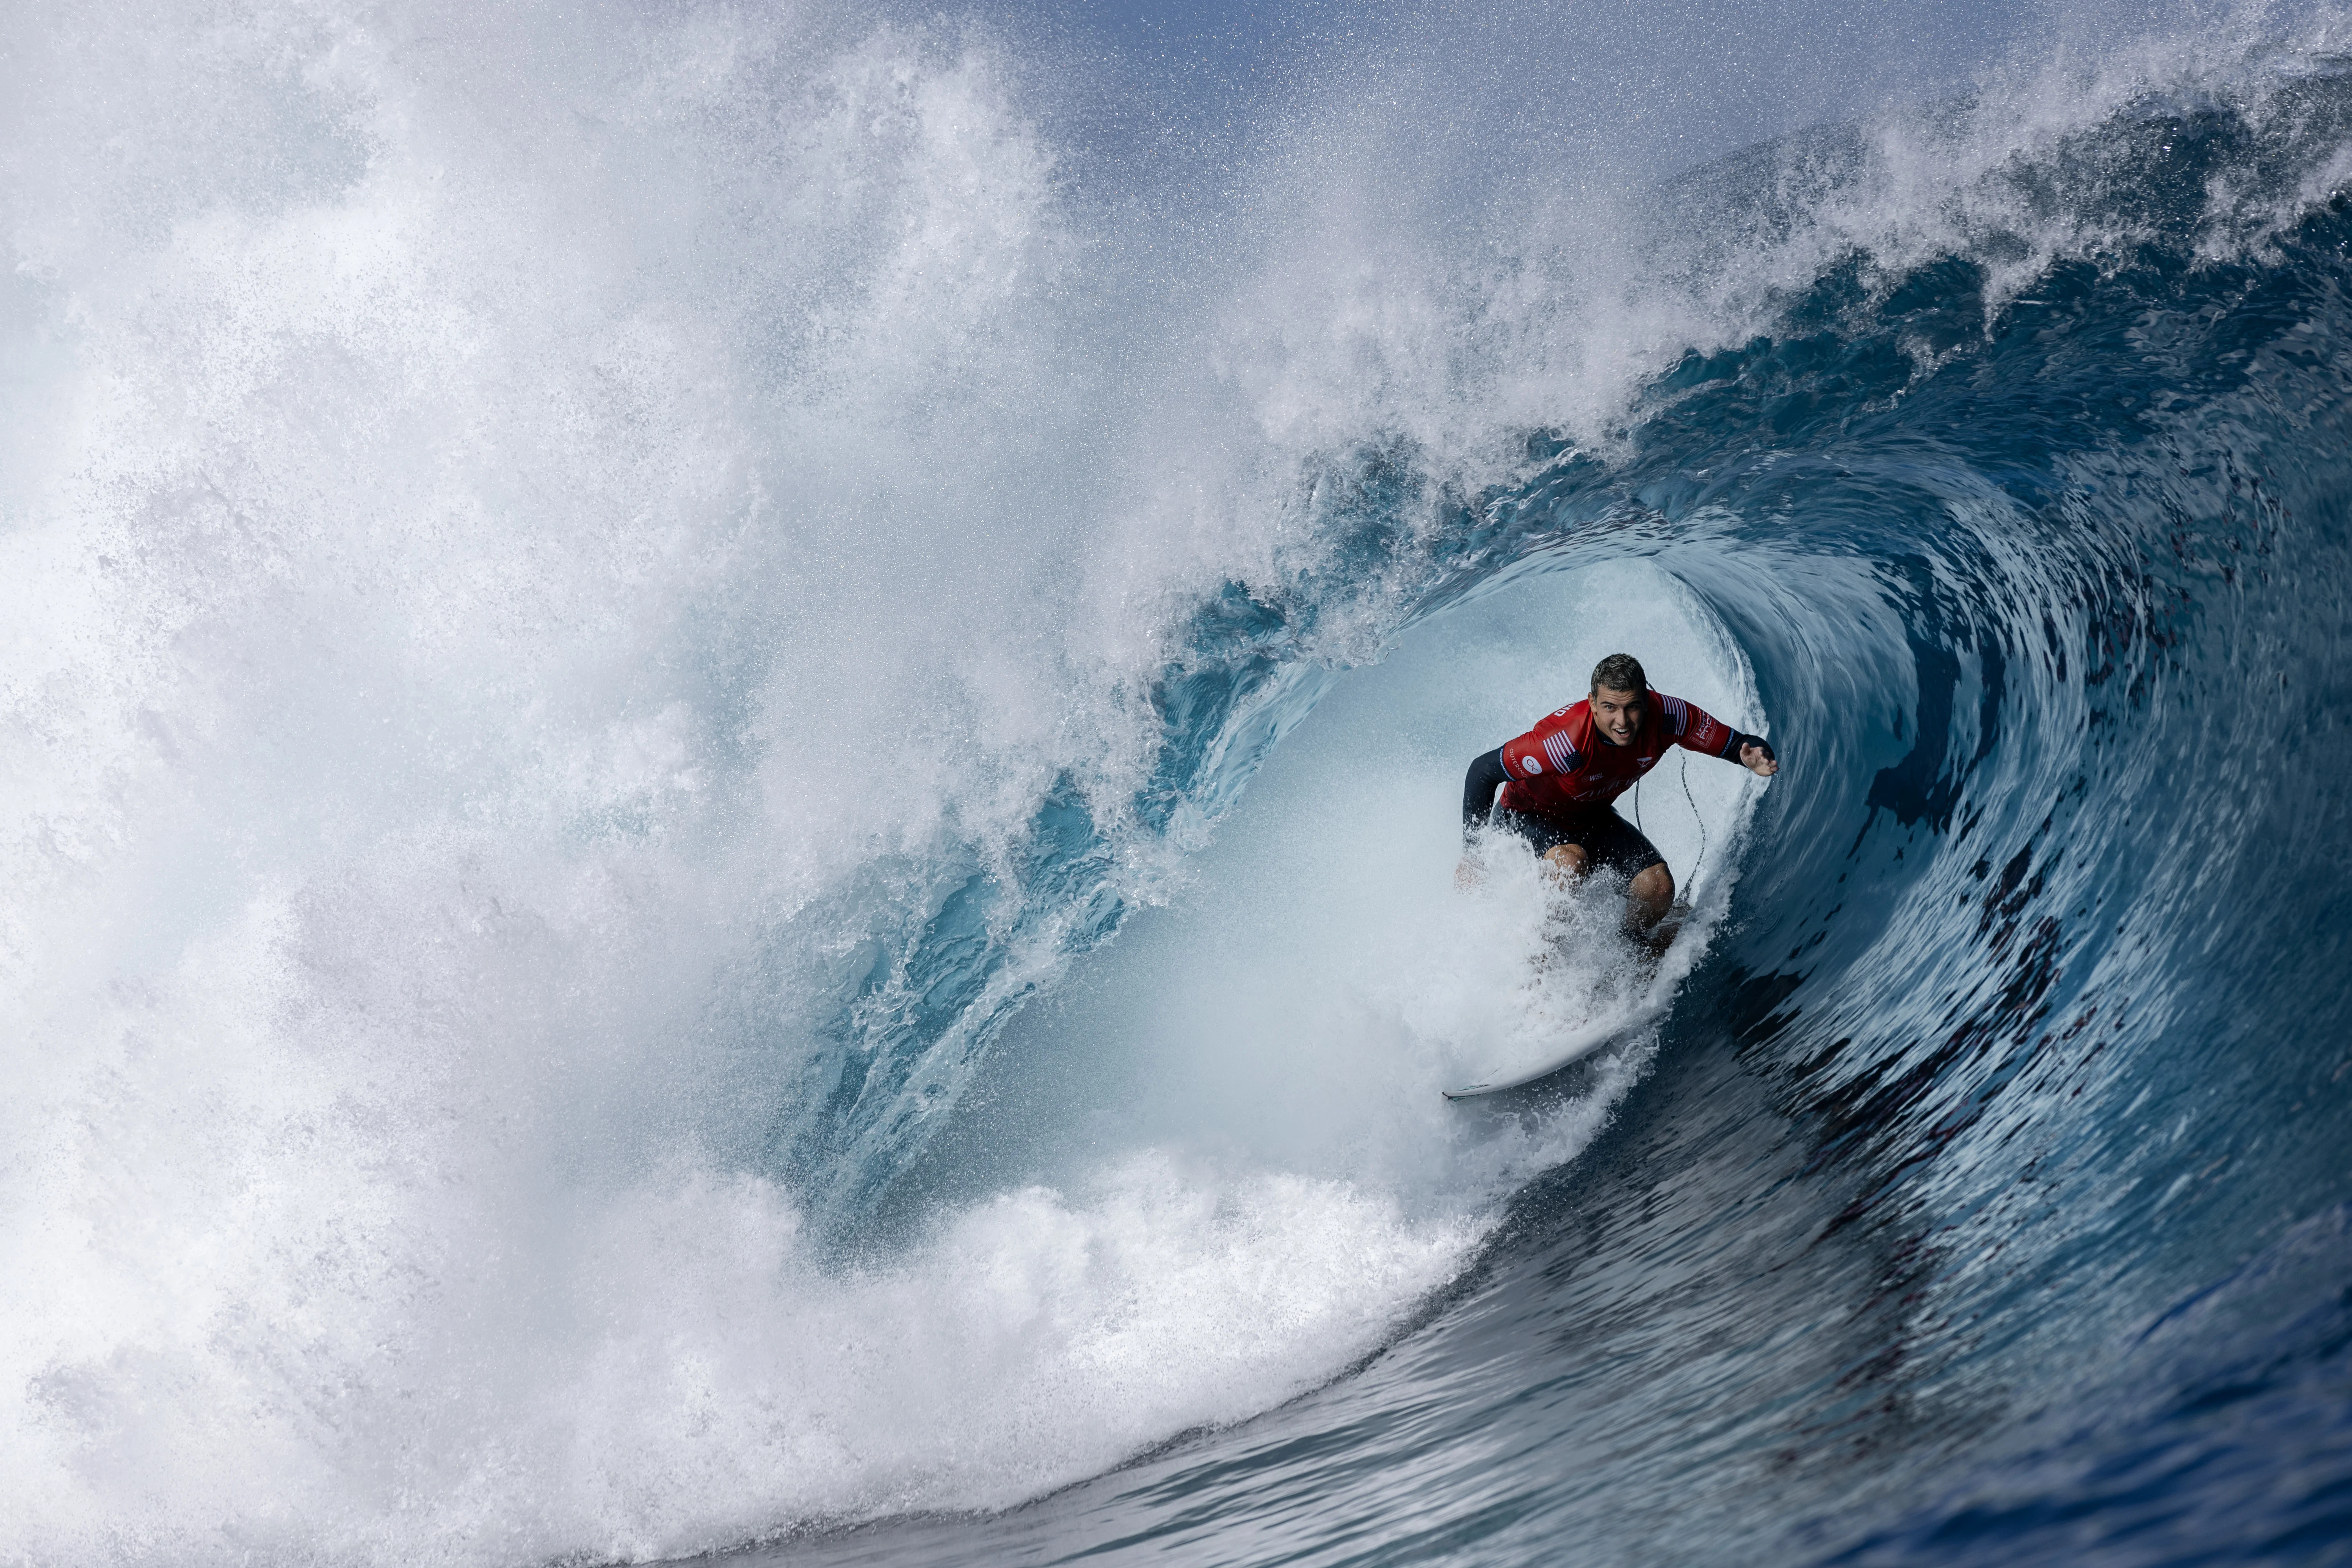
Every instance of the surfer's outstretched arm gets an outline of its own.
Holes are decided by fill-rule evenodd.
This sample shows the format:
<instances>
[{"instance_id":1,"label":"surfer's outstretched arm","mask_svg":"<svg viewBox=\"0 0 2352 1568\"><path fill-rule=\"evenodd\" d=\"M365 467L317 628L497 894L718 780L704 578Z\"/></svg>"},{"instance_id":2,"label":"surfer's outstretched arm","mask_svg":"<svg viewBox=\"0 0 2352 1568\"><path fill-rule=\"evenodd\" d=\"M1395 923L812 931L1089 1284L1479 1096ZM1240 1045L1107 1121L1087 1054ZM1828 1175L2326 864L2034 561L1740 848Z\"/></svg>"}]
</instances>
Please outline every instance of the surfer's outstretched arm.
<instances>
[{"instance_id":1,"label":"surfer's outstretched arm","mask_svg":"<svg viewBox=\"0 0 2352 1568\"><path fill-rule=\"evenodd\" d=\"M1762 777L1772 777L1778 771L1777 756L1770 743L1761 736L1739 731L1695 705L1675 697L1661 697L1657 700L1673 743L1705 754L1737 763Z\"/></svg>"},{"instance_id":2,"label":"surfer's outstretched arm","mask_svg":"<svg viewBox=\"0 0 2352 1568\"><path fill-rule=\"evenodd\" d=\"M1485 825L1489 819L1497 788L1509 780L1502 760L1499 747L1473 760L1465 774L1462 820L1465 830Z\"/></svg>"}]
</instances>

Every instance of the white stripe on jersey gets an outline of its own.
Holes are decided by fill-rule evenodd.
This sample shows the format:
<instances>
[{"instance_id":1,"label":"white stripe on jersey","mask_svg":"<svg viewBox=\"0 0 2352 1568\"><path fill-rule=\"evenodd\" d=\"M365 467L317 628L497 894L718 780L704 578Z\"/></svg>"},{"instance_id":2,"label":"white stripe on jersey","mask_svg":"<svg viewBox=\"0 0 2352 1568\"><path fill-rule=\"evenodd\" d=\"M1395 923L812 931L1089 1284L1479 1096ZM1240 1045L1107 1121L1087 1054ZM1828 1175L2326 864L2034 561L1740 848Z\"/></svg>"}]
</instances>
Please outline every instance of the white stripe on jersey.
<instances>
[{"instance_id":1,"label":"white stripe on jersey","mask_svg":"<svg viewBox=\"0 0 2352 1568\"><path fill-rule=\"evenodd\" d=\"M1572 773L1578 764L1578 755L1569 742L1563 731L1556 731L1544 738L1544 749L1557 772L1563 773Z\"/></svg>"}]
</instances>

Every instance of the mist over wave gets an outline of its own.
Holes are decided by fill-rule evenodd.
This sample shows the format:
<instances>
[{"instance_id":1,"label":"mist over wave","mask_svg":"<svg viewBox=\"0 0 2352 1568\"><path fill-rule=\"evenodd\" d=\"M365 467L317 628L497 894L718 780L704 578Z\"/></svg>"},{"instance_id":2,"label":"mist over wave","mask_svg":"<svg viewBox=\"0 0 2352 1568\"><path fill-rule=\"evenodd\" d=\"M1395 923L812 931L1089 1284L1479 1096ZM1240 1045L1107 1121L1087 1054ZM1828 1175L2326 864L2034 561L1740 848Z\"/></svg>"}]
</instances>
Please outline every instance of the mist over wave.
<instances>
[{"instance_id":1,"label":"mist over wave","mask_svg":"<svg viewBox=\"0 0 2352 1568\"><path fill-rule=\"evenodd\" d=\"M5 23L0 532L0 991L13 1090L0 1106L0 1546L26 1563L644 1561L784 1536L793 1556L1044 1559L1082 1550L1537 1562L1569 1531L1601 1562L1695 1550L1768 1561L2315 1554L2341 1542L2343 1143L2338 606L2345 577L2344 255L2352 91L2327 16L2252 12L2177 31L2027 16L1989 65L1932 26L1910 48L1860 21L1773 100L1745 64L1772 27L1703 41L1674 92L1629 64L1698 37L1594 14L1579 90L1540 68L1580 43L1388 12L1307 36L1274 82L1147 113L1121 106L1150 61L1037 25L838 8L218 5L140 17L27 5ZM1704 763L1653 778L1645 824L1700 907L1670 1018L1564 1087L1466 1114L1433 1093L1452 1073L1541 1041L1629 982L1602 888L1563 900L1503 853L1475 898L1450 891L1461 764L1576 694L1595 657L1623 646L1667 689L1774 737L1790 765L1769 788Z\"/></svg>"}]
</instances>

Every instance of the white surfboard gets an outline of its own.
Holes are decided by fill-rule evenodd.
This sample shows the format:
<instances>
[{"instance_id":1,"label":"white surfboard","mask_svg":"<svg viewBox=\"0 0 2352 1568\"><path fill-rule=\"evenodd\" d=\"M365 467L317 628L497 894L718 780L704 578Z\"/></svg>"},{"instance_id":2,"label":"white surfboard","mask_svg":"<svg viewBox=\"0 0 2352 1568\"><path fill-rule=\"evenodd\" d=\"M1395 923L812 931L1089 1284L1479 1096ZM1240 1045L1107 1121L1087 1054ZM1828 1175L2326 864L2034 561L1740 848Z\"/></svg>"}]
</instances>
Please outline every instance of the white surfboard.
<instances>
[{"instance_id":1,"label":"white surfboard","mask_svg":"<svg viewBox=\"0 0 2352 1568\"><path fill-rule=\"evenodd\" d=\"M1499 1068L1476 1081L1440 1090L1448 1101L1470 1099L1523 1087L1560 1070L1611 1043L1657 1020L1672 1003L1673 984L1654 983L1640 1003L1627 1010L1612 1012L1566 1033L1538 1062L1514 1068Z\"/></svg>"},{"instance_id":2,"label":"white surfboard","mask_svg":"<svg viewBox=\"0 0 2352 1568\"><path fill-rule=\"evenodd\" d=\"M1565 1032L1539 1059L1497 1069L1478 1079L1440 1091L1448 1101L1470 1099L1523 1087L1557 1072L1660 1017L1672 1004L1685 963L1670 963L1664 953L1638 1001L1630 1007L1612 1010ZM1680 902L1667 917L1670 943L1678 939L1691 911Z\"/></svg>"}]
</instances>

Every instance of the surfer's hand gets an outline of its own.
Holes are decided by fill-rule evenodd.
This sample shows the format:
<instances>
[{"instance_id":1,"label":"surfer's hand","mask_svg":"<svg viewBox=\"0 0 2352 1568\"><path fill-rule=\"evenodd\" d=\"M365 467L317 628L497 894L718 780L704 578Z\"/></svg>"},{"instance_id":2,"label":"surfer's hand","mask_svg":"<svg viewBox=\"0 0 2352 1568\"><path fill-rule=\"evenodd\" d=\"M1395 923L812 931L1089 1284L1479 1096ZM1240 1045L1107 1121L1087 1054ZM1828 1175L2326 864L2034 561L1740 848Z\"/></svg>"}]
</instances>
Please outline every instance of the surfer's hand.
<instances>
[{"instance_id":1,"label":"surfer's hand","mask_svg":"<svg viewBox=\"0 0 2352 1568\"><path fill-rule=\"evenodd\" d=\"M1769 778L1777 773L1779 765L1776 758L1768 745L1751 742L1742 746L1739 758L1741 764L1759 776Z\"/></svg>"}]
</instances>

